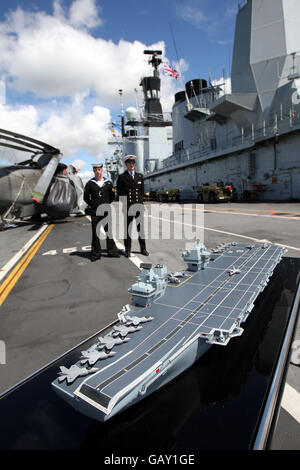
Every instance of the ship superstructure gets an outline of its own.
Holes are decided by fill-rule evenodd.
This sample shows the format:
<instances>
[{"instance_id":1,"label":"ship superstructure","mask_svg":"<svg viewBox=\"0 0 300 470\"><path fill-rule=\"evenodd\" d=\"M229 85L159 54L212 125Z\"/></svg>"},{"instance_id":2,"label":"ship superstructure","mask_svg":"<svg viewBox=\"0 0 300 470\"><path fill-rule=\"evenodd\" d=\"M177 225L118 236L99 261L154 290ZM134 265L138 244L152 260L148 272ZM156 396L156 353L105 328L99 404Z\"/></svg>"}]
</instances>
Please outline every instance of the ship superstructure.
<instances>
[{"instance_id":1,"label":"ship superstructure","mask_svg":"<svg viewBox=\"0 0 300 470\"><path fill-rule=\"evenodd\" d=\"M107 171L111 172L112 160L114 163L113 171L119 170L120 155L132 154L136 155L136 170L142 172L152 172L162 168L162 163L170 154L172 150L172 137L168 131L172 125L171 114L163 112L162 106L160 101L161 87L161 81L159 71L159 67L162 61L161 59L162 51L158 50L145 50L143 53L150 56L148 63L153 67L153 74L142 78L140 85L142 87L144 100L144 106L142 112L134 107L128 107L125 112L124 116L122 97L123 90L119 90L121 97L121 117L122 149L120 146L120 141L115 139L108 143L115 145L118 144L119 148L118 153L115 158L106 160Z\"/></svg>"},{"instance_id":2,"label":"ship superstructure","mask_svg":"<svg viewBox=\"0 0 300 470\"><path fill-rule=\"evenodd\" d=\"M167 275L166 265L142 265L143 271L138 281L129 290L132 297L131 304L124 306L117 316L119 320L104 337L99 337L97 342L81 353L79 360L69 368L61 366L58 378L51 383L55 392L80 412L100 421L105 421L161 387L184 371L205 353L213 345L226 346L232 338L240 336L243 332L241 325L252 311L255 300L267 284L275 267L280 261L285 250L275 245L266 244L246 245L233 242L220 245L211 256L204 246L196 241L193 249L183 254L188 266L188 270Z\"/></svg>"},{"instance_id":3,"label":"ship superstructure","mask_svg":"<svg viewBox=\"0 0 300 470\"><path fill-rule=\"evenodd\" d=\"M300 199L300 159L298 150L300 143L300 107L300 3L292 0L249 0L239 6L236 22L231 78L231 90L201 78L188 81L184 90L176 93L172 113L173 135L173 150L167 155L165 132L168 120L162 119L159 97L159 79L157 69L159 54L153 55L154 77L144 77L141 83L143 87L145 100L145 115L143 119L130 114L127 123L130 127L123 139L124 153L134 153L138 156L139 168L145 174L145 190L154 196L162 191L179 191L179 199L197 199L200 187L220 182L233 186L238 200L254 196L259 199ZM137 136L140 128L147 129L145 135Z\"/></svg>"},{"instance_id":4,"label":"ship superstructure","mask_svg":"<svg viewBox=\"0 0 300 470\"><path fill-rule=\"evenodd\" d=\"M237 15L231 78L232 91L220 97L220 89L201 79L189 81L186 85L186 90L176 94L173 110L173 154L163 161L163 169L146 177L148 191L157 191L161 189L179 189L182 197L197 197L197 187L207 183L212 184L218 181L234 184L239 200L252 194L262 199L300 199L300 159L299 154L300 136L299 96L300 82L300 3L289 0L248 0L239 10ZM185 182L189 180L189 189Z\"/></svg>"}]
</instances>

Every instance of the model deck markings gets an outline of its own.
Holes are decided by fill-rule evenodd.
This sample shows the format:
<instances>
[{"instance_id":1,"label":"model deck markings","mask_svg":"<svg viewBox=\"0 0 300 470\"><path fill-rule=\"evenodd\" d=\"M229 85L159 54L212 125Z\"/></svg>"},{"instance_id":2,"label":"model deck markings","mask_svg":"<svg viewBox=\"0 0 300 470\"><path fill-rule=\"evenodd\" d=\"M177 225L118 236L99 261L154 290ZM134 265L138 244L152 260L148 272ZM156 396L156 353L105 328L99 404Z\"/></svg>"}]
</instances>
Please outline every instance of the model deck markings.
<instances>
[{"instance_id":1,"label":"model deck markings","mask_svg":"<svg viewBox=\"0 0 300 470\"><path fill-rule=\"evenodd\" d=\"M147 334L145 330L135 334L132 338L132 347L131 354L127 355L127 359L121 358L118 369L112 364L106 368L106 374L101 370L94 375L84 380L85 388L77 390L82 398L87 394L89 399L96 400L102 408L108 410L112 407L112 403L108 402L107 397L111 397L115 402L115 387L120 391L116 395L122 395L122 390L129 390L130 383L137 380L136 374L141 375L141 367L143 363L143 370L153 366L153 361L159 364L156 354L167 356L173 343L178 344L178 340L184 341L183 346L192 343L201 334L196 332L202 327L201 333L206 335L211 333L211 329L217 328L221 325L231 333L235 327L238 314L235 308L222 310L223 315L218 314L212 319L211 307L215 311L219 306L211 303L210 312L204 316L201 310L205 305L199 298L199 286L201 292L206 290L208 297L206 295L206 303L210 303L215 295L229 281L233 288L227 290L225 298L231 295L234 290L248 275L247 270L239 282L233 283L229 277L210 292L207 288L200 283L194 282L197 292L188 299L180 296L181 305L176 305L176 300L164 310L161 309L162 305L153 301L151 314L156 318L153 331ZM280 251L277 247L269 247L263 250L256 247L250 254L247 249L234 258L225 253L223 259L226 269L234 264L237 266L247 268L252 259L253 270L263 258L267 263L267 254L270 249L275 260ZM252 278L252 282L248 281L247 285L250 289L258 276L257 271ZM199 303L192 311L188 308L191 302ZM249 297L243 299L245 306L249 298L254 295L251 291ZM223 277L224 271L217 274L217 279ZM154 315L158 307L160 312L160 316ZM193 278L199 277L199 272L189 278ZM151 340L156 332L155 343ZM95 395L95 388L101 395ZM138 339L134 339L135 335L140 335ZM240 259L240 265L236 261ZM170 309L176 311L170 313ZM151 359L151 355L156 356ZM102 380L99 382L100 375Z\"/></svg>"}]
</instances>

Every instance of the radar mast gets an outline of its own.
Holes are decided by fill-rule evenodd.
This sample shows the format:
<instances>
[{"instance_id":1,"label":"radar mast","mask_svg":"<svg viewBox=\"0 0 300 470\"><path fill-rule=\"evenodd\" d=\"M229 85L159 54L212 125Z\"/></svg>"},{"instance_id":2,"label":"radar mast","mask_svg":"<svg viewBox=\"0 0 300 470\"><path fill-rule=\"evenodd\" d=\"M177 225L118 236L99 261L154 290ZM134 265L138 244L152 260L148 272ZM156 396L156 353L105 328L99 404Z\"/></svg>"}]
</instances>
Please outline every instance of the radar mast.
<instances>
[{"instance_id":1,"label":"radar mast","mask_svg":"<svg viewBox=\"0 0 300 470\"><path fill-rule=\"evenodd\" d=\"M152 55L151 59L149 59L148 63L151 64L154 69L153 74L153 76L159 78L159 72L158 68L159 66L162 62L162 60L158 55L162 56L162 51L160 50L144 50L144 54Z\"/></svg>"}]
</instances>

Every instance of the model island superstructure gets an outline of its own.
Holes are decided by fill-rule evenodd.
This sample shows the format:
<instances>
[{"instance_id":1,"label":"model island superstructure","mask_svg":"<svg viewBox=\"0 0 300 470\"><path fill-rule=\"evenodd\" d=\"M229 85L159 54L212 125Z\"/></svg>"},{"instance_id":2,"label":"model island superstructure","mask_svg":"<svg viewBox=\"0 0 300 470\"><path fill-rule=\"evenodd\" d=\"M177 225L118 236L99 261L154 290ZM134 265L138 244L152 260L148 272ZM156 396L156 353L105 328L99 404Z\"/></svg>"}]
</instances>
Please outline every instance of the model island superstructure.
<instances>
[{"instance_id":1,"label":"model island superstructure","mask_svg":"<svg viewBox=\"0 0 300 470\"><path fill-rule=\"evenodd\" d=\"M226 346L231 338L239 336L244 332L241 325L252 311L255 300L267 284L275 267L282 257L284 249L275 245L267 244L246 245L233 242L221 245L210 254L202 244L196 241L193 249L182 254L191 270L168 274L165 265L142 265L142 271L138 281L128 290L132 297L131 303L123 307L117 316L117 320L108 333L101 337L78 358L78 362L70 367L61 366L58 377L52 383L53 389L65 400L80 412L100 421L104 421L132 405L170 381L190 366L206 352L212 345Z\"/></svg>"},{"instance_id":2,"label":"model island superstructure","mask_svg":"<svg viewBox=\"0 0 300 470\"><path fill-rule=\"evenodd\" d=\"M300 159L298 150L300 145L300 47L300 3L292 0L248 0L239 6L236 23L231 76L231 89L201 78L188 81L184 90L176 93L172 113L173 135L173 150L167 158L157 158L157 151L151 151L151 137L149 133L149 151L142 165L145 173L145 191L155 196L164 191L179 191L180 199L197 198L201 187L219 182L234 186L238 199L253 197L264 199L300 199ZM165 145L156 134L155 139L156 150L161 147L160 155L165 155ZM123 140L125 148L130 141L126 136ZM138 156L141 151L135 149Z\"/></svg>"},{"instance_id":3,"label":"model island superstructure","mask_svg":"<svg viewBox=\"0 0 300 470\"><path fill-rule=\"evenodd\" d=\"M166 286L166 282L167 270L165 265L159 264L152 268L152 264L142 263L141 265L142 271L136 283L134 283L128 291L132 294L132 301L133 305L140 306L144 307L150 303L156 298L161 296L164 291Z\"/></svg>"}]
</instances>

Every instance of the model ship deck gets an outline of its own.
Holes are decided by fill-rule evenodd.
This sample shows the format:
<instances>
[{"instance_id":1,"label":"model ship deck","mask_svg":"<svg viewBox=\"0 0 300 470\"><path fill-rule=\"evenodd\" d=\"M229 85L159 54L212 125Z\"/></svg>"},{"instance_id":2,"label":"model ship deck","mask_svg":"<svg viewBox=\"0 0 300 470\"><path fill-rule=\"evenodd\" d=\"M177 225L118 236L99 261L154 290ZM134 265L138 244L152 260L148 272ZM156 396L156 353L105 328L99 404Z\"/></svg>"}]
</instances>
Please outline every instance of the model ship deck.
<instances>
[{"instance_id":1,"label":"model ship deck","mask_svg":"<svg viewBox=\"0 0 300 470\"><path fill-rule=\"evenodd\" d=\"M232 243L215 250L216 259L208 263L205 269L192 273L186 271L178 284L168 284L162 296L143 308L130 305L127 314L131 317L144 318L145 322L132 325L131 332L121 335L123 342L112 347L110 355L103 360L87 360L99 351L99 342L92 346L89 351L85 352L76 366L86 371L83 378L79 376L70 383L66 380L57 379L51 384L61 396L66 394L68 402L71 397L79 402L83 401L105 414L109 414L117 402L137 387L140 395L146 392L148 387L160 377L167 374L169 366L193 344L197 344L197 350L202 347L208 348L211 344L226 345L232 337L241 335L243 330L240 326L254 307L254 301L267 283L276 265L280 260L284 250L278 246L268 245L245 245ZM112 331L108 337L113 333L116 338L117 331Z\"/></svg>"}]
</instances>

